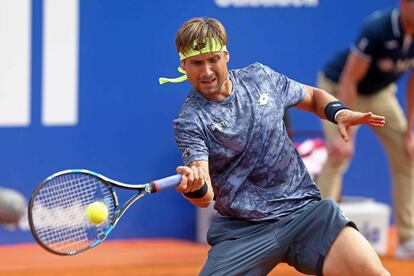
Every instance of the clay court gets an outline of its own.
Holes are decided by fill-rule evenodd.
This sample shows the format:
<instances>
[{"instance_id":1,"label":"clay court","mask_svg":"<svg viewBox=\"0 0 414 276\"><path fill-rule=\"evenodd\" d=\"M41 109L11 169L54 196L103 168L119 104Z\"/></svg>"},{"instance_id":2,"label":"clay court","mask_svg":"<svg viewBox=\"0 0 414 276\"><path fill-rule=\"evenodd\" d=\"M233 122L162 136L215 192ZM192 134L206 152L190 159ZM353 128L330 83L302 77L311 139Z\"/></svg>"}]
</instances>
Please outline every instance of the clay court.
<instances>
[{"instance_id":1,"label":"clay court","mask_svg":"<svg viewBox=\"0 0 414 276\"><path fill-rule=\"evenodd\" d=\"M168 239L158 239L154 240L126 240L108 241L94 249L79 255L68 257L57 256L47 252L35 244L25 244L0 247L0 275L15 276L29 275L34 276L67 276L71 275L82 276L89 276L98 275L102 276L117 275L197 275L206 257L209 247L207 245L184 241ZM392 276L403 276L414 275L414 261L399 261L392 258L392 253L395 249L396 240L395 231L391 228L388 254L381 258ZM283 276L304 275L285 264L281 264L269 275L279 275Z\"/></svg>"}]
</instances>

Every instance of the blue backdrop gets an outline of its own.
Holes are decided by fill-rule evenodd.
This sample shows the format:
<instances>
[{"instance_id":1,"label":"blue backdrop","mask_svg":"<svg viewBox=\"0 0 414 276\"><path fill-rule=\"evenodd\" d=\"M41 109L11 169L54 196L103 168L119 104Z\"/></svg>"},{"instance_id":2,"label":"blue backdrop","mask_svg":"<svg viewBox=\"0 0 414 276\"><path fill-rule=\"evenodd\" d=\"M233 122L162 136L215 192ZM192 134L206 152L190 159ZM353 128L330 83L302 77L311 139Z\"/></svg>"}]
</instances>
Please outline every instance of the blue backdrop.
<instances>
[{"instance_id":1,"label":"blue backdrop","mask_svg":"<svg viewBox=\"0 0 414 276\"><path fill-rule=\"evenodd\" d=\"M177 165L182 161L173 136L172 122L189 88L189 83L159 86L158 81L159 76L173 77L178 75L176 69L179 63L175 46L175 32L186 19L198 16L216 17L224 23L229 36L230 68L238 68L259 61L303 83L314 85L317 72L324 62L338 50L348 46L354 40L363 18L376 9L394 7L399 1L387 0L365 1L349 0L291 1L298 3L314 2L314 6L237 7L233 5L222 7L217 4L226 2L245 3L250 1L183 0L179 1L91 0L79 2L79 117L77 125L48 127L41 124L43 1L33 0L31 8L32 36L31 54L31 124L26 127L8 127L0 128L2 143L0 185L18 189L28 197L38 183L53 172L69 168L87 168L101 173L111 178L130 183L150 180L173 174ZM195 239L195 209L175 191L168 191L142 199L131 208L113 232L111 238L130 238L169 237L187 239ZM350 195L365 195L390 204L390 176L385 156L378 141L368 129L364 127L360 131L355 158L345 178L344 193ZM312 115L299 111L290 111L293 131L320 131L320 121ZM0 243L33 242L29 232L19 230L11 232L0 229ZM404 83L400 82L399 98L404 99ZM130 196L130 192L122 192L119 200L124 201ZM290 1L256 1L249 2L286 2Z\"/></svg>"}]
</instances>

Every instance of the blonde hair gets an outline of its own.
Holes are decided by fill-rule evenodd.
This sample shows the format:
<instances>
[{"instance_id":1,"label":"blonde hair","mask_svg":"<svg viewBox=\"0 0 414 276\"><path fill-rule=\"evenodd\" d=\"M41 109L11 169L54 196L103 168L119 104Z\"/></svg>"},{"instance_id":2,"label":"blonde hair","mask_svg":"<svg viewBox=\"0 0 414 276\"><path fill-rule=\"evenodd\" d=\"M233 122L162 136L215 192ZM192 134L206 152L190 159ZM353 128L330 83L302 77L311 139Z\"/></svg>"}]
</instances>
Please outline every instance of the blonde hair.
<instances>
[{"instance_id":1,"label":"blonde hair","mask_svg":"<svg viewBox=\"0 0 414 276\"><path fill-rule=\"evenodd\" d=\"M199 17L190 19L184 23L176 33L176 47L178 52L181 53L186 54L192 50L201 50L206 41L213 38L218 40L222 46L227 46L227 35L224 27L221 22L216 19L212 18L203 18ZM198 44L193 45L195 40Z\"/></svg>"}]
</instances>

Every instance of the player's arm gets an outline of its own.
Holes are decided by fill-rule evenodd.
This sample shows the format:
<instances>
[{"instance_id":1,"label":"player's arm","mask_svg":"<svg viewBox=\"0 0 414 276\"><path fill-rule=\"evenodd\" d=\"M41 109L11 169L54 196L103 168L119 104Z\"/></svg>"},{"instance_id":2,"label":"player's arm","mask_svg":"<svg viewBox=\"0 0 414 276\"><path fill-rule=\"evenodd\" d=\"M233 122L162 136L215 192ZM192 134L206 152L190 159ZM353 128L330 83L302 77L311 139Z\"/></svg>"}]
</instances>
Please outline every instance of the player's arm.
<instances>
[{"instance_id":1,"label":"player's arm","mask_svg":"<svg viewBox=\"0 0 414 276\"><path fill-rule=\"evenodd\" d=\"M335 97L325 91L321 89L305 85L306 94L305 95L301 102L298 103L295 107L302 110L314 113L318 116L323 119L327 119L325 112L325 108L329 102L338 101Z\"/></svg>"},{"instance_id":2,"label":"player's arm","mask_svg":"<svg viewBox=\"0 0 414 276\"><path fill-rule=\"evenodd\" d=\"M181 166L177 167L177 173L183 174L181 183L177 187L177 191L182 192L184 197L188 200L193 204L199 207L203 208L208 207L211 202L213 201L214 195L211 183L211 179L209 173L208 161L201 160L192 162L187 166Z\"/></svg>"},{"instance_id":3,"label":"player's arm","mask_svg":"<svg viewBox=\"0 0 414 276\"><path fill-rule=\"evenodd\" d=\"M406 102L407 106L407 122L406 139L406 143L407 151L412 158L414 158L414 70L412 70L409 76L407 84Z\"/></svg>"},{"instance_id":4,"label":"player's arm","mask_svg":"<svg viewBox=\"0 0 414 276\"><path fill-rule=\"evenodd\" d=\"M307 92L301 102L295 105L296 108L314 113L320 117L320 118L328 120L338 125L338 130L340 134L345 141L348 141L350 136L350 127L354 125L365 124L377 127L382 127L385 123L385 118L381 116L375 115L370 112L364 113L353 111L346 107L346 106L324 90L309 86L305 86L306 92Z\"/></svg>"},{"instance_id":5,"label":"player's arm","mask_svg":"<svg viewBox=\"0 0 414 276\"><path fill-rule=\"evenodd\" d=\"M325 91L314 87L306 86L305 87L308 92L305 97L296 107L300 109L313 112L323 119L330 119L325 117L324 107L330 102L339 100L349 107L353 107L357 93L357 85L366 74L369 67L370 61L352 52L351 52L348 57L347 63L341 76L338 91L337 99Z\"/></svg>"}]
</instances>

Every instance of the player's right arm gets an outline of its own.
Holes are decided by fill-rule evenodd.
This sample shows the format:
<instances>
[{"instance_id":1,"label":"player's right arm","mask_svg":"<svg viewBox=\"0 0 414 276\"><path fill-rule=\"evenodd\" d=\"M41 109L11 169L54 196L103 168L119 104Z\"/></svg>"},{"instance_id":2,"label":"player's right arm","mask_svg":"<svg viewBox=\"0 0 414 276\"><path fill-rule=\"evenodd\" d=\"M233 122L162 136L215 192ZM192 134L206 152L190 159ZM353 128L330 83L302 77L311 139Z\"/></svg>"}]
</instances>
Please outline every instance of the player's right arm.
<instances>
[{"instance_id":1,"label":"player's right arm","mask_svg":"<svg viewBox=\"0 0 414 276\"><path fill-rule=\"evenodd\" d=\"M177 187L177 191L183 193L183 196L193 204L199 207L204 208L208 207L213 200L214 194L211 183L211 179L209 173L208 161L201 160L199 161L197 160L192 162L187 166L181 166L177 167L176 172L182 174L182 179L181 183Z\"/></svg>"}]
</instances>

